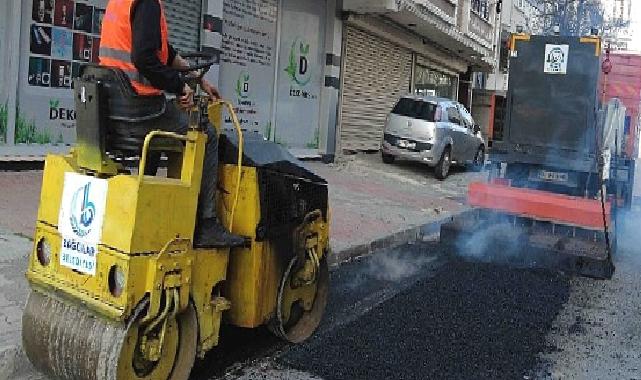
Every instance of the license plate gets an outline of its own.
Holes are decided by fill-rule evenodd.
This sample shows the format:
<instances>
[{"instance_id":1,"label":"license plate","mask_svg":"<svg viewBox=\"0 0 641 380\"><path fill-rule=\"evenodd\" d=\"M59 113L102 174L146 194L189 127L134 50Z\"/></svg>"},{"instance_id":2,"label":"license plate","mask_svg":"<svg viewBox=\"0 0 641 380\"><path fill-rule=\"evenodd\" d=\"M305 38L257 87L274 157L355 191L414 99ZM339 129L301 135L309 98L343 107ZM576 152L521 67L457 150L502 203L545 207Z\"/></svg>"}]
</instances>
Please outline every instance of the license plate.
<instances>
[{"instance_id":1,"label":"license plate","mask_svg":"<svg viewBox=\"0 0 641 380\"><path fill-rule=\"evenodd\" d=\"M416 147L416 143L405 140L399 140L398 142L398 146L402 148L413 149L417 148Z\"/></svg>"},{"instance_id":2,"label":"license plate","mask_svg":"<svg viewBox=\"0 0 641 380\"><path fill-rule=\"evenodd\" d=\"M565 183L569 181L569 177L568 173L558 172L554 172L542 170L538 170L538 178L541 180L549 182L560 182Z\"/></svg>"}]
</instances>

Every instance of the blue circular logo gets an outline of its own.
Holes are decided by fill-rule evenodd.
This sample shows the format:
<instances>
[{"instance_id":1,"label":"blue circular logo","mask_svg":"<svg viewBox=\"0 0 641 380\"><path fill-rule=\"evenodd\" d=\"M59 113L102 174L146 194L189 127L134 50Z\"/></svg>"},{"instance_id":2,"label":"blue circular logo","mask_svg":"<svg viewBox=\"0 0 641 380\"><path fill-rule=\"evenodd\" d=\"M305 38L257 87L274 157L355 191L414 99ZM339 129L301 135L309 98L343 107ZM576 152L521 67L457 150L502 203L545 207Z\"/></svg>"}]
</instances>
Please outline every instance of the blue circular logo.
<instances>
[{"instance_id":1,"label":"blue circular logo","mask_svg":"<svg viewBox=\"0 0 641 380\"><path fill-rule=\"evenodd\" d=\"M86 185L77 189L72 198L70 208L71 212L70 221L73 232L79 237L86 237L92 230L92 225L95 219L96 213L96 209L94 203L90 201L90 189L91 183L87 183Z\"/></svg>"}]
</instances>

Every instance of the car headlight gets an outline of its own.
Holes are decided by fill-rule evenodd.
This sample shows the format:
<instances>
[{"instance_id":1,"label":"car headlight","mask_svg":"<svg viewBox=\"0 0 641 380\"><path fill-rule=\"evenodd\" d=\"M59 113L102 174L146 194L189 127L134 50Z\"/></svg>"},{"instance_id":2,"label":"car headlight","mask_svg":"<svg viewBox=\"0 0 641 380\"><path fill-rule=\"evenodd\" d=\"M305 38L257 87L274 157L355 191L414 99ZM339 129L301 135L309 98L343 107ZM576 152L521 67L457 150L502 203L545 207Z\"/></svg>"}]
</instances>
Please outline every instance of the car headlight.
<instances>
[{"instance_id":1,"label":"car headlight","mask_svg":"<svg viewBox=\"0 0 641 380\"><path fill-rule=\"evenodd\" d=\"M110 269L108 279L108 284L110 293L115 297L120 297L124 290L126 283L126 279L124 271L117 265L113 265Z\"/></svg>"},{"instance_id":2,"label":"car headlight","mask_svg":"<svg viewBox=\"0 0 641 380\"><path fill-rule=\"evenodd\" d=\"M51 261L51 247L48 241L43 237L37 242L36 249L37 258L39 262L42 266L48 266Z\"/></svg>"}]
</instances>

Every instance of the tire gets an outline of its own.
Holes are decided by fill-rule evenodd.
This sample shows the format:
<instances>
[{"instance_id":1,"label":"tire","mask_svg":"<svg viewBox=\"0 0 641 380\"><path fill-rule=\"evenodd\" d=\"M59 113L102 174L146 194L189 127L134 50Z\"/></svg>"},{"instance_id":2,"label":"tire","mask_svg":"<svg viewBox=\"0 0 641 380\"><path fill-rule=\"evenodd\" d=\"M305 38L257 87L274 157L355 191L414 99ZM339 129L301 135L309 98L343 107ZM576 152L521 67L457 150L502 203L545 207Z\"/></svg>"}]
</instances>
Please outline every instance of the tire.
<instances>
[{"instance_id":1,"label":"tire","mask_svg":"<svg viewBox=\"0 0 641 380\"><path fill-rule=\"evenodd\" d=\"M443 151L442 155L434 169L434 173L436 178L441 181L446 179L449 173L451 166L451 147L447 146Z\"/></svg>"},{"instance_id":2,"label":"tire","mask_svg":"<svg viewBox=\"0 0 641 380\"><path fill-rule=\"evenodd\" d=\"M387 154L383 153L382 154L382 159L383 163L388 164L393 164L395 161L395 157L392 155Z\"/></svg>"},{"instance_id":3,"label":"tire","mask_svg":"<svg viewBox=\"0 0 641 380\"><path fill-rule=\"evenodd\" d=\"M482 171L485 165L485 151L484 146L480 146L477 151L474 157L472 164L472 170L479 172Z\"/></svg>"}]
</instances>

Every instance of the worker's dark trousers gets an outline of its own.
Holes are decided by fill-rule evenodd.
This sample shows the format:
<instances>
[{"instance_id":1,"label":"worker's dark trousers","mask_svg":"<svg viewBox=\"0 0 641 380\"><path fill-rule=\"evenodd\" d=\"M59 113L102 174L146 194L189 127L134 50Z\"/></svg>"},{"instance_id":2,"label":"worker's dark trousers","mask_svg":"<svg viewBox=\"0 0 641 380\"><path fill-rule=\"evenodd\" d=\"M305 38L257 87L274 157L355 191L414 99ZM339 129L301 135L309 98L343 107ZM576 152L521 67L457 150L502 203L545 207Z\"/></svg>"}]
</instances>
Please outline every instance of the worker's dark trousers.
<instances>
[{"instance_id":1,"label":"worker's dark trousers","mask_svg":"<svg viewBox=\"0 0 641 380\"><path fill-rule=\"evenodd\" d=\"M215 195L217 183L218 165L218 137L212 125L209 124L206 132L208 139L206 143L200 194L198 205L198 215L200 220L212 218L216 217L215 200ZM167 101L167 105L165 114L161 119L161 123L158 128L166 131L187 134L189 123L188 114L177 107L174 101ZM145 172L146 175L155 175L161 158L160 152L151 152L148 158L148 163Z\"/></svg>"}]
</instances>

